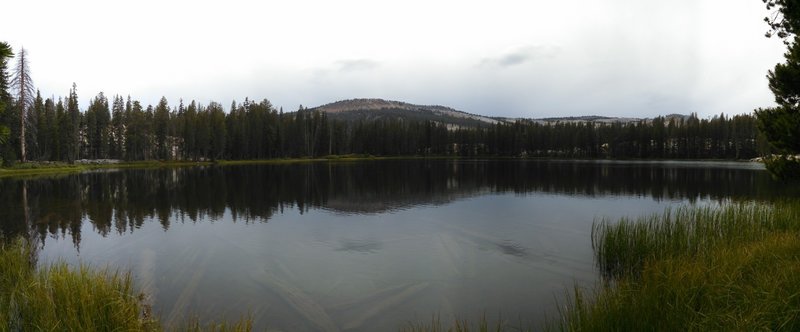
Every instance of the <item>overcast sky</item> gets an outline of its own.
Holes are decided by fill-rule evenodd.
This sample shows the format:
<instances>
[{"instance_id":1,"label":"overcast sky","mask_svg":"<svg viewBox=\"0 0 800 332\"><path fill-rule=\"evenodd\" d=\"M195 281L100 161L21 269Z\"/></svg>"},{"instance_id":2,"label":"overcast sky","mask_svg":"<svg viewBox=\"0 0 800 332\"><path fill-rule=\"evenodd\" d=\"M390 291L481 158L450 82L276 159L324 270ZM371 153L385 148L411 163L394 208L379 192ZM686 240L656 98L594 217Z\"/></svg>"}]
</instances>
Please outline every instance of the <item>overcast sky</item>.
<instances>
[{"instance_id":1,"label":"overcast sky","mask_svg":"<svg viewBox=\"0 0 800 332\"><path fill-rule=\"evenodd\" d=\"M174 106L179 100L220 101L227 108L233 100L266 99L288 111L350 98L378 98L449 106L467 112L494 116L535 117L591 115L649 117L668 114L697 112L701 117L752 112L753 108L773 105L773 98L767 87L766 72L781 60L785 48L778 39L765 39L766 25L761 19L768 13L760 0L700 0L446 1L424 0L386 1L315 0L275 1L14 1L2 3L4 15L0 23L0 41L8 41L16 51L23 45L28 52L34 83L45 96L65 96L74 81L83 106L101 90L108 96L129 95L145 104L156 104L162 95Z\"/></svg>"}]
</instances>

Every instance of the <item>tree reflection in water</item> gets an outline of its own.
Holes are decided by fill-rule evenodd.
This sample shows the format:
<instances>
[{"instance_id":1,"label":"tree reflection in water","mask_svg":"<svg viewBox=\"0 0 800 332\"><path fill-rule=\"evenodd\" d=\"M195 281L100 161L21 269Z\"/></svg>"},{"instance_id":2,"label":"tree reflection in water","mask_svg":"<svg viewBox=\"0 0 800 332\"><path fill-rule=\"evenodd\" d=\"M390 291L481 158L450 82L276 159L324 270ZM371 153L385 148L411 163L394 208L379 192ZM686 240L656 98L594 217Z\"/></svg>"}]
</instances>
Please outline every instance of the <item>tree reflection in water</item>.
<instances>
[{"instance_id":1,"label":"tree reflection in water","mask_svg":"<svg viewBox=\"0 0 800 332\"><path fill-rule=\"evenodd\" d=\"M42 242L49 236L58 237L70 236L76 248L80 246L82 222L90 222L98 234L135 232L146 220L155 219L168 231L171 223L219 219L227 209L235 222L268 222L272 216L288 208L297 208L301 213L311 209L322 208L345 214L365 214L382 213L419 205L437 205L476 195L511 192L522 195L534 192L576 196L625 196L650 197L655 200L740 199L770 199L790 194L794 189L775 183L760 165L748 163L559 161L533 161L407 160L344 163L330 162L271 165L255 165L158 169L107 170L51 177L0 180L0 231L7 238L37 235ZM498 249L512 254L525 251L512 245L499 243ZM366 246L356 242L342 245L347 250L358 250Z\"/></svg>"}]
</instances>

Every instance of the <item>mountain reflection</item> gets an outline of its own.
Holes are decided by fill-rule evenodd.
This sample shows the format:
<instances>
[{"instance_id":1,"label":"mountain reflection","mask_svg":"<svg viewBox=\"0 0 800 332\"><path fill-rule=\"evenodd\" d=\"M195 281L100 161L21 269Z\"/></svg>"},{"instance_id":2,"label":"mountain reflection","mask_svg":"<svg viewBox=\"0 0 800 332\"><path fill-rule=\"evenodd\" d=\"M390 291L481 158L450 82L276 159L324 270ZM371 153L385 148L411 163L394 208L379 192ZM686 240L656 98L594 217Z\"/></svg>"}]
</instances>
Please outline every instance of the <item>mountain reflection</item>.
<instances>
[{"instance_id":1,"label":"mountain reflection","mask_svg":"<svg viewBox=\"0 0 800 332\"><path fill-rule=\"evenodd\" d=\"M334 250L341 251L357 252L366 253L372 253L383 248L383 243L373 240L355 240L343 239L339 241L341 245Z\"/></svg>"},{"instance_id":2,"label":"mountain reflection","mask_svg":"<svg viewBox=\"0 0 800 332\"><path fill-rule=\"evenodd\" d=\"M6 237L35 234L41 238L70 236L78 247L82 222L90 222L100 235L131 233L151 219L159 222L166 231L173 222L219 220L227 210L235 222L266 222L275 214L290 208L305 212L313 208L322 208L343 214L362 214L383 213L420 205L440 205L466 197L491 193L541 193L584 196L628 196L651 197L655 200L740 199L769 199L786 195L789 189L774 182L765 171L751 164L721 163L630 163L610 162L409 160L342 163L318 163L101 171L47 178L0 180L0 232ZM342 250L368 251L380 249L380 244L354 241L342 244ZM512 255L523 255L525 249L498 243L498 248ZM23 187L27 193L23 200Z\"/></svg>"}]
</instances>

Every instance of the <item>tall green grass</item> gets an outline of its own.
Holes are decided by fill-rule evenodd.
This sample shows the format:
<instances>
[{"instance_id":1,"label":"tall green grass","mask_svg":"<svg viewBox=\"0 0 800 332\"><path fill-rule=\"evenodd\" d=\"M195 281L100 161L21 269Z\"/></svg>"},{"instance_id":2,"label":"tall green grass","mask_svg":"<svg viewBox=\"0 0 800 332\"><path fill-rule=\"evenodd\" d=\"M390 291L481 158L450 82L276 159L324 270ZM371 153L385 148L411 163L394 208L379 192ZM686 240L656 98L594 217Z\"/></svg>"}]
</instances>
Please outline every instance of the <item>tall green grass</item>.
<instances>
[{"instance_id":1,"label":"tall green grass","mask_svg":"<svg viewBox=\"0 0 800 332\"><path fill-rule=\"evenodd\" d=\"M253 330L253 321L249 318L243 318L234 322L220 322L222 323L213 322L205 324L205 325L201 323L199 318L195 318L186 323L181 327L174 330L178 331L195 332L207 331L205 332L228 332L251 331Z\"/></svg>"},{"instance_id":2,"label":"tall green grass","mask_svg":"<svg viewBox=\"0 0 800 332\"><path fill-rule=\"evenodd\" d=\"M637 274L642 268L645 261L681 257L692 257L705 254L726 246L739 245L762 239L777 232L800 232L800 205L796 202L780 202L771 204L749 203L725 203L719 206L696 207L686 206L675 209L668 210L663 213L634 219L623 219L617 222L603 220L593 225L592 234L592 244L600 270L608 277L614 277Z\"/></svg>"},{"instance_id":3,"label":"tall green grass","mask_svg":"<svg viewBox=\"0 0 800 332\"><path fill-rule=\"evenodd\" d=\"M127 273L105 270L93 270L85 266L72 270L63 262L43 268L36 268L30 260L31 250L22 240L0 244L0 326L13 331L38 331L42 330L55 331L70 330L79 331L149 331L158 329L156 322L146 314L146 307L139 296L133 291L131 276Z\"/></svg>"},{"instance_id":4,"label":"tall green grass","mask_svg":"<svg viewBox=\"0 0 800 332\"><path fill-rule=\"evenodd\" d=\"M572 298L562 309L559 319L548 327L553 330L592 331L688 330L705 331L800 330L800 204L792 201L771 204L743 203L729 203L713 207L685 207L658 215L616 222L602 221L593 227L593 241L598 263L608 279L592 291L576 288Z\"/></svg>"},{"instance_id":5,"label":"tall green grass","mask_svg":"<svg viewBox=\"0 0 800 332\"><path fill-rule=\"evenodd\" d=\"M472 323L468 320L456 319L449 324L443 324L439 316L432 316L430 323L410 323L406 326L400 329L401 332L486 332L499 332L511 330L516 331L527 331L531 329L524 329L521 327L511 327L500 318L494 323L490 323L484 314L476 323Z\"/></svg>"},{"instance_id":6,"label":"tall green grass","mask_svg":"<svg viewBox=\"0 0 800 332\"><path fill-rule=\"evenodd\" d=\"M58 263L43 267L37 267L30 257L36 257L30 246L24 240L4 241L0 240L0 331L163 331L156 317L151 314L151 310L144 300L145 296L134 289L130 273L103 269L93 269L84 265L73 268L64 263ZM252 331L252 319L242 319L236 322L200 324L199 320L191 321L177 329L183 331Z\"/></svg>"}]
</instances>

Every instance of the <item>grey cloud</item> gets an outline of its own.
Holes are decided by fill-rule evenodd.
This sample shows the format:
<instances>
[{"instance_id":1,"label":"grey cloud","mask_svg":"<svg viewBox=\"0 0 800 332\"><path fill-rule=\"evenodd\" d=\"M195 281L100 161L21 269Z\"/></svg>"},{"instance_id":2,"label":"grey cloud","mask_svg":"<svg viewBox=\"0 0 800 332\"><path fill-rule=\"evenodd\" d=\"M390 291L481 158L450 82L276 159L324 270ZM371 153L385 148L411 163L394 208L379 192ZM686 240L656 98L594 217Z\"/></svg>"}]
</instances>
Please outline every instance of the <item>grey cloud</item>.
<instances>
[{"instance_id":1,"label":"grey cloud","mask_svg":"<svg viewBox=\"0 0 800 332\"><path fill-rule=\"evenodd\" d=\"M526 47L523 47L499 56L495 57L484 58L479 65L482 66L511 67L539 59L548 58L554 56L557 51L557 48L546 46L530 46Z\"/></svg>"},{"instance_id":2,"label":"grey cloud","mask_svg":"<svg viewBox=\"0 0 800 332\"><path fill-rule=\"evenodd\" d=\"M318 82L321 80L324 81L336 75L360 72L368 72L380 66L379 62L367 59L345 59L343 60L339 60L327 66L317 68L312 71L312 80Z\"/></svg>"},{"instance_id":3,"label":"grey cloud","mask_svg":"<svg viewBox=\"0 0 800 332\"><path fill-rule=\"evenodd\" d=\"M351 59L349 60L341 60L336 62L335 64L340 72L348 72L366 70L370 70L375 68L379 66L379 63L375 61L367 59Z\"/></svg>"}]
</instances>

